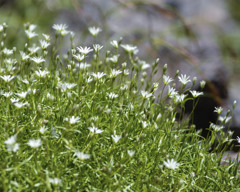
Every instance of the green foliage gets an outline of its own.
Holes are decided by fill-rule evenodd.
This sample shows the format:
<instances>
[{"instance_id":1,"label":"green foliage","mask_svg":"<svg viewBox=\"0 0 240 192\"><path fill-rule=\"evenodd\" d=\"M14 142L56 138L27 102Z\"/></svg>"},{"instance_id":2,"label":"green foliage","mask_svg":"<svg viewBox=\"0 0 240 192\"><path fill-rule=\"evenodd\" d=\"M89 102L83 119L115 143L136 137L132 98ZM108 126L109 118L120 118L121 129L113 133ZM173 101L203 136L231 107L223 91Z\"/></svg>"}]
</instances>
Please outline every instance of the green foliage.
<instances>
[{"instance_id":1,"label":"green foliage","mask_svg":"<svg viewBox=\"0 0 240 192\"><path fill-rule=\"evenodd\" d=\"M120 41L112 41L113 48L106 50L102 46L94 44L93 48L81 47L74 47L74 33L69 32L66 25L53 25L56 32L54 37L35 33L35 25L25 25L25 31L26 35L24 40L27 44L20 49L5 47L8 32L7 25L3 23L0 27L1 42L0 59L1 70L0 75L1 86L0 105L0 125L1 129L0 140L0 191L170 191L225 191L239 187L238 169L239 163L232 161L226 166L220 166L224 150L217 153L209 153L209 149L218 137L216 132L223 132L216 129L209 139L202 139L193 127L189 128L187 120L176 122L176 115L184 116L184 103L188 100L193 98L187 96L186 84L190 84L191 80L185 74L177 77L182 86L181 91L176 91L174 87L175 79L166 76L167 65L162 66L157 59L152 65L137 59L137 47L130 45L122 45ZM72 49L64 53L62 46L63 38L67 39ZM163 71L157 81L153 82L153 73L159 70ZM192 93L195 106L201 93ZM149 75L145 72L149 67L153 72ZM95 33L94 42L97 40Z\"/></svg>"}]
</instances>

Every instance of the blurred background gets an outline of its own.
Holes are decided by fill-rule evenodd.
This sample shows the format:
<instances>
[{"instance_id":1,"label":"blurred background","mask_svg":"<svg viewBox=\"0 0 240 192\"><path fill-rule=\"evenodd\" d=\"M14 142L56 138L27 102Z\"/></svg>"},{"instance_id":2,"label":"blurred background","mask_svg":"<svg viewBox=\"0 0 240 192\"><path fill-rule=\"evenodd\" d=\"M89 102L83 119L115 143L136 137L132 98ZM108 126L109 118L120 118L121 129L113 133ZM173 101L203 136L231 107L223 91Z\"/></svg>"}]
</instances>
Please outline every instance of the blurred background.
<instances>
[{"instance_id":1,"label":"blurred background","mask_svg":"<svg viewBox=\"0 0 240 192\"><path fill-rule=\"evenodd\" d=\"M240 41L240 5L238 0L198 0L198 1L186 0L82 0L0 0L0 23L6 22L9 27L7 32L8 40L8 48L17 47L22 47L25 43L25 35L23 29L23 25L28 22L38 26L36 30L39 34L53 32L52 25L62 23L68 25L68 29L75 32L76 46L89 46L93 43L105 44L106 41L109 45L110 40L118 40L123 36L123 44L134 44L138 46L139 50L138 56L151 64L158 57L163 66L166 62L170 68L169 73L173 75L177 69L180 69L180 73L197 76L199 80L204 79L217 82L228 88L232 98L240 98L240 93L238 87L240 80ZM103 30L95 41L89 34L87 29L92 26L101 27ZM66 41L66 47L69 46Z\"/></svg>"}]
</instances>

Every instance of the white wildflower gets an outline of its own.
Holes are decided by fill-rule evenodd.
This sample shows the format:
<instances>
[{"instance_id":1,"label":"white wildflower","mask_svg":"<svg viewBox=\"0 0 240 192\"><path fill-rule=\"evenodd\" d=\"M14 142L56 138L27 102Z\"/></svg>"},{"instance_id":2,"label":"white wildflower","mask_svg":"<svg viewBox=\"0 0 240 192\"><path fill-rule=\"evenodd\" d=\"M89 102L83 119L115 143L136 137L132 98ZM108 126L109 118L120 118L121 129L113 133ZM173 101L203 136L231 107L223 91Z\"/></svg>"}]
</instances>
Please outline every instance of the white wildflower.
<instances>
[{"instance_id":1,"label":"white wildflower","mask_svg":"<svg viewBox=\"0 0 240 192\"><path fill-rule=\"evenodd\" d=\"M90 27L88 28L89 32L93 35L92 36L96 37L102 30L101 28L95 27Z\"/></svg>"},{"instance_id":2,"label":"white wildflower","mask_svg":"<svg viewBox=\"0 0 240 192\"><path fill-rule=\"evenodd\" d=\"M110 43L114 48L118 49L118 42L116 40L112 40Z\"/></svg>"},{"instance_id":3,"label":"white wildflower","mask_svg":"<svg viewBox=\"0 0 240 192\"><path fill-rule=\"evenodd\" d=\"M28 143L28 145L32 148L37 148L41 146L41 139L35 139L37 140L33 139L30 139Z\"/></svg>"},{"instance_id":4,"label":"white wildflower","mask_svg":"<svg viewBox=\"0 0 240 192\"><path fill-rule=\"evenodd\" d=\"M46 34L42 33L44 34L42 34L44 38L46 41L50 41L50 36Z\"/></svg>"},{"instance_id":5,"label":"white wildflower","mask_svg":"<svg viewBox=\"0 0 240 192\"><path fill-rule=\"evenodd\" d=\"M29 47L28 50L30 51L30 55L32 55L36 53L40 48L40 47L34 45L33 47Z\"/></svg>"},{"instance_id":6,"label":"white wildflower","mask_svg":"<svg viewBox=\"0 0 240 192\"><path fill-rule=\"evenodd\" d=\"M100 79L104 76L106 75L106 74L102 72L94 73L93 71L92 75L95 79L99 80Z\"/></svg>"},{"instance_id":7,"label":"white wildflower","mask_svg":"<svg viewBox=\"0 0 240 192\"><path fill-rule=\"evenodd\" d=\"M91 67L91 64L85 62L84 64L83 62L81 63L76 65L76 67L80 68L81 69L85 69Z\"/></svg>"},{"instance_id":8,"label":"white wildflower","mask_svg":"<svg viewBox=\"0 0 240 192\"><path fill-rule=\"evenodd\" d=\"M25 61L29 59L31 57L22 51L20 51L22 61Z\"/></svg>"},{"instance_id":9,"label":"white wildflower","mask_svg":"<svg viewBox=\"0 0 240 192\"><path fill-rule=\"evenodd\" d=\"M34 37L38 35L38 34L33 31L29 30L25 30L25 32L27 36L28 39L32 39Z\"/></svg>"},{"instance_id":10,"label":"white wildflower","mask_svg":"<svg viewBox=\"0 0 240 192\"><path fill-rule=\"evenodd\" d=\"M138 51L137 47L132 45L126 44L120 46L127 52L130 53L136 53Z\"/></svg>"},{"instance_id":11,"label":"white wildflower","mask_svg":"<svg viewBox=\"0 0 240 192\"><path fill-rule=\"evenodd\" d=\"M185 73L185 75L181 74L181 76L178 76L179 81L183 84L181 85L185 85L184 86L189 82L192 80L188 79L191 77L189 76L187 77Z\"/></svg>"},{"instance_id":12,"label":"white wildflower","mask_svg":"<svg viewBox=\"0 0 240 192\"><path fill-rule=\"evenodd\" d=\"M174 98L176 103L183 103L185 98L187 95L183 94L179 95L178 93L177 96L176 94Z\"/></svg>"},{"instance_id":13,"label":"white wildflower","mask_svg":"<svg viewBox=\"0 0 240 192\"><path fill-rule=\"evenodd\" d=\"M85 57L85 56L80 54L76 54L76 56L74 53L73 57L79 62L83 61Z\"/></svg>"},{"instance_id":14,"label":"white wildflower","mask_svg":"<svg viewBox=\"0 0 240 192\"><path fill-rule=\"evenodd\" d=\"M120 74L122 73L122 71L114 69L111 69L110 78L114 78Z\"/></svg>"},{"instance_id":15,"label":"white wildflower","mask_svg":"<svg viewBox=\"0 0 240 192\"><path fill-rule=\"evenodd\" d=\"M179 163L178 163L173 159L169 160L168 158L167 161L165 161L163 162L166 167L170 169L174 170L179 168Z\"/></svg>"},{"instance_id":16,"label":"white wildflower","mask_svg":"<svg viewBox=\"0 0 240 192\"><path fill-rule=\"evenodd\" d=\"M20 144L16 143L17 135L14 135L12 136L5 141L4 143L6 144L7 150L7 151L11 151L15 152L19 149L19 145Z\"/></svg>"},{"instance_id":17,"label":"white wildflower","mask_svg":"<svg viewBox=\"0 0 240 192\"><path fill-rule=\"evenodd\" d=\"M7 75L3 75L5 76L0 76L5 82L10 82L14 77L15 76Z\"/></svg>"},{"instance_id":18,"label":"white wildflower","mask_svg":"<svg viewBox=\"0 0 240 192\"><path fill-rule=\"evenodd\" d=\"M69 118L65 118L66 121L69 121L70 124L74 124L79 122L80 118L78 117L73 116Z\"/></svg>"},{"instance_id":19,"label":"white wildflower","mask_svg":"<svg viewBox=\"0 0 240 192\"><path fill-rule=\"evenodd\" d=\"M169 86L168 89L168 95L170 98L174 98L178 93L174 88Z\"/></svg>"},{"instance_id":20,"label":"white wildflower","mask_svg":"<svg viewBox=\"0 0 240 192\"><path fill-rule=\"evenodd\" d=\"M20 100L17 98L11 98L10 100L12 103L13 104L18 102Z\"/></svg>"},{"instance_id":21,"label":"white wildflower","mask_svg":"<svg viewBox=\"0 0 240 192\"><path fill-rule=\"evenodd\" d=\"M40 40L40 44L42 49L44 50L51 44L45 40Z\"/></svg>"},{"instance_id":22,"label":"white wildflower","mask_svg":"<svg viewBox=\"0 0 240 192\"><path fill-rule=\"evenodd\" d=\"M148 99L148 98L152 97L152 93L148 93L147 91L141 91L141 95L142 95L144 99Z\"/></svg>"},{"instance_id":23,"label":"white wildflower","mask_svg":"<svg viewBox=\"0 0 240 192\"><path fill-rule=\"evenodd\" d=\"M220 115L222 113L223 109L221 106L219 107L215 107L215 108L214 112L218 113Z\"/></svg>"},{"instance_id":24,"label":"white wildflower","mask_svg":"<svg viewBox=\"0 0 240 192\"><path fill-rule=\"evenodd\" d=\"M111 99L117 98L119 96L117 94L110 92L112 93L107 93L108 97Z\"/></svg>"},{"instance_id":25,"label":"white wildflower","mask_svg":"<svg viewBox=\"0 0 240 192\"><path fill-rule=\"evenodd\" d=\"M14 50L5 48L2 50L3 54L8 56L13 54L13 51Z\"/></svg>"},{"instance_id":26,"label":"white wildflower","mask_svg":"<svg viewBox=\"0 0 240 192\"><path fill-rule=\"evenodd\" d=\"M93 47L95 52L97 53L104 47L98 44L94 44Z\"/></svg>"},{"instance_id":27,"label":"white wildflower","mask_svg":"<svg viewBox=\"0 0 240 192\"><path fill-rule=\"evenodd\" d=\"M238 135L237 138L236 138L238 143L240 143L240 137Z\"/></svg>"},{"instance_id":28,"label":"white wildflower","mask_svg":"<svg viewBox=\"0 0 240 192\"><path fill-rule=\"evenodd\" d=\"M17 95L21 98L26 98L26 97L28 93L29 92L22 92L20 93L16 93L16 95Z\"/></svg>"},{"instance_id":29,"label":"white wildflower","mask_svg":"<svg viewBox=\"0 0 240 192\"><path fill-rule=\"evenodd\" d=\"M115 135L111 135L111 136L115 143L117 143L121 138L121 136Z\"/></svg>"},{"instance_id":30,"label":"white wildflower","mask_svg":"<svg viewBox=\"0 0 240 192\"><path fill-rule=\"evenodd\" d=\"M222 126L211 123L210 125L210 129L211 128L217 132L223 129L225 127L223 126Z\"/></svg>"},{"instance_id":31,"label":"white wildflower","mask_svg":"<svg viewBox=\"0 0 240 192\"><path fill-rule=\"evenodd\" d=\"M37 72L36 70L35 73L38 77L42 78L46 76L48 73L49 75L49 71L45 70L41 71L40 68Z\"/></svg>"},{"instance_id":32,"label":"white wildflower","mask_svg":"<svg viewBox=\"0 0 240 192\"><path fill-rule=\"evenodd\" d=\"M81 54L86 55L94 50L89 47L84 47L84 48L80 46L81 47L77 47L78 50Z\"/></svg>"},{"instance_id":33,"label":"white wildflower","mask_svg":"<svg viewBox=\"0 0 240 192\"><path fill-rule=\"evenodd\" d=\"M53 26L53 30L54 29L60 34L62 35L60 36L64 36L68 34L70 32L68 31L67 30L68 26L65 24L54 24Z\"/></svg>"},{"instance_id":34,"label":"white wildflower","mask_svg":"<svg viewBox=\"0 0 240 192\"><path fill-rule=\"evenodd\" d=\"M88 159L92 156L89 154L88 154L78 151L77 150L74 154L74 156L75 156L82 160Z\"/></svg>"},{"instance_id":35,"label":"white wildflower","mask_svg":"<svg viewBox=\"0 0 240 192\"><path fill-rule=\"evenodd\" d=\"M223 123L224 124L228 123L231 119L231 117L224 117L220 116L219 119L219 121Z\"/></svg>"},{"instance_id":36,"label":"white wildflower","mask_svg":"<svg viewBox=\"0 0 240 192\"><path fill-rule=\"evenodd\" d=\"M103 130L97 128L97 127L94 126L92 127L87 128L91 131L90 132L94 133L99 134L103 132Z\"/></svg>"},{"instance_id":37,"label":"white wildflower","mask_svg":"<svg viewBox=\"0 0 240 192\"><path fill-rule=\"evenodd\" d=\"M39 131L42 135L43 134L47 131L47 128L44 126L43 126L41 127L40 127Z\"/></svg>"},{"instance_id":38,"label":"white wildflower","mask_svg":"<svg viewBox=\"0 0 240 192\"><path fill-rule=\"evenodd\" d=\"M135 154L135 151L133 150L127 150L128 155L131 157Z\"/></svg>"},{"instance_id":39,"label":"white wildflower","mask_svg":"<svg viewBox=\"0 0 240 192\"><path fill-rule=\"evenodd\" d=\"M6 97L7 98L8 98L14 93L10 92L5 92L1 94Z\"/></svg>"},{"instance_id":40,"label":"white wildflower","mask_svg":"<svg viewBox=\"0 0 240 192\"><path fill-rule=\"evenodd\" d=\"M203 92L199 92L195 90L191 91L190 89L190 92L194 98L199 97L201 95L203 95Z\"/></svg>"},{"instance_id":41,"label":"white wildflower","mask_svg":"<svg viewBox=\"0 0 240 192\"><path fill-rule=\"evenodd\" d=\"M164 75L163 76L163 82L166 86L167 85L174 80L168 76Z\"/></svg>"},{"instance_id":42,"label":"white wildflower","mask_svg":"<svg viewBox=\"0 0 240 192\"><path fill-rule=\"evenodd\" d=\"M28 102L22 103L24 102L16 102L18 103L13 103L17 108L21 108L26 105L28 104Z\"/></svg>"},{"instance_id":43,"label":"white wildflower","mask_svg":"<svg viewBox=\"0 0 240 192\"><path fill-rule=\"evenodd\" d=\"M46 62L44 61L46 60L41 57L34 57L30 59L36 63L37 64L41 64L39 63Z\"/></svg>"},{"instance_id":44,"label":"white wildflower","mask_svg":"<svg viewBox=\"0 0 240 192\"><path fill-rule=\"evenodd\" d=\"M49 182L54 185L58 185L63 181L61 179L57 178L49 178Z\"/></svg>"},{"instance_id":45,"label":"white wildflower","mask_svg":"<svg viewBox=\"0 0 240 192\"><path fill-rule=\"evenodd\" d=\"M118 61L119 55L115 55L113 56L107 59L109 59L109 61L111 61L113 63L117 63Z\"/></svg>"}]
</instances>

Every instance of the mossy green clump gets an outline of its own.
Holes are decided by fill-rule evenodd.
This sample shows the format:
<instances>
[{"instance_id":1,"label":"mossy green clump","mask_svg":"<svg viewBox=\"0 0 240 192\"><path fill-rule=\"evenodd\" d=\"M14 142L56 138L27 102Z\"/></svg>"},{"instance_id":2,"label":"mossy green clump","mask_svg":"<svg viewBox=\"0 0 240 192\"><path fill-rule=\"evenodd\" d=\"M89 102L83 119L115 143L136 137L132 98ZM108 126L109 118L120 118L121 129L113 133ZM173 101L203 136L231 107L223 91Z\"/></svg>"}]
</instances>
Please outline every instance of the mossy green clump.
<instances>
[{"instance_id":1,"label":"mossy green clump","mask_svg":"<svg viewBox=\"0 0 240 192\"><path fill-rule=\"evenodd\" d=\"M105 46L95 44L91 47L74 46L74 33L69 31L66 25L53 25L56 32L54 37L44 34L38 34L35 25L25 25L26 42L21 49L5 47L5 42L7 38L7 25L3 23L0 27L1 46L0 51L0 79L1 83L0 106L0 125L1 129L0 140L0 191L225 191L240 188L238 172L239 163L232 161L226 166L221 166L223 151L216 153L209 153L209 149L215 141L220 130L214 129L211 138L205 140L195 131L194 126L188 127L188 120L176 121L176 115L184 116L184 104L188 99L193 99L196 105L201 92L192 91L193 98L187 97L186 84L190 84L192 80L186 75L182 75L172 78L166 75L167 67L160 64L158 60L153 64L149 64L138 59L136 55L138 50L135 46L128 44L123 44L119 41L111 41L112 48L106 51ZM68 39L71 49L65 53L62 48L63 38ZM97 28L90 28L90 32L94 37L95 43L101 30ZM182 86L181 91L177 91L174 86L177 77ZM158 70L162 71L160 77L153 78ZM145 72L148 68L153 72L149 75Z\"/></svg>"}]
</instances>

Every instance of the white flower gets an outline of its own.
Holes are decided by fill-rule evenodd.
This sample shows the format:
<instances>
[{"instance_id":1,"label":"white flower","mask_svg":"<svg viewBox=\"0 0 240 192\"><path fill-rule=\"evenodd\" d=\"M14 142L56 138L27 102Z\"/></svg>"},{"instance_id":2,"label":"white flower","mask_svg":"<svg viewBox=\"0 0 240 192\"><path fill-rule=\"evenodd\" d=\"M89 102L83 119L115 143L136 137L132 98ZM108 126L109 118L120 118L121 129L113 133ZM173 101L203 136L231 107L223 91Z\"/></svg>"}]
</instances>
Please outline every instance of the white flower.
<instances>
[{"instance_id":1,"label":"white flower","mask_svg":"<svg viewBox=\"0 0 240 192\"><path fill-rule=\"evenodd\" d=\"M30 24L28 28L28 30L32 31L38 26L34 24Z\"/></svg>"},{"instance_id":2,"label":"white flower","mask_svg":"<svg viewBox=\"0 0 240 192\"><path fill-rule=\"evenodd\" d=\"M45 40L40 40L40 43L41 47L43 50L47 48L47 47L51 44Z\"/></svg>"},{"instance_id":3,"label":"white flower","mask_svg":"<svg viewBox=\"0 0 240 192\"><path fill-rule=\"evenodd\" d=\"M91 131L90 132L94 133L99 134L103 132L103 130L97 128L97 127L94 126L92 127L87 128Z\"/></svg>"},{"instance_id":4,"label":"white flower","mask_svg":"<svg viewBox=\"0 0 240 192\"><path fill-rule=\"evenodd\" d=\"M236 138L238 143L240 143L240 137L238 135L237 138Z\"/></svg>"},{"instance_id":5,"label":"white flower","mask_svg":"<svg viewBox=\"0 0 240 192\"><path fill-rule=\"evenodd\" d=\"M27 96L28 92L23 92L19 93L16 93L16 95L17 95L21 98L25 98Z\"/></svg>"},{"instance_id":6,"label":"white flower","mask_svg":"<svg viewBox=\"0 0 240 192\"><path fill-rule=\"evenodd\" d=\"M40 48L41 47L35 46L31 47L27 49L29 50L31 55L37 52Z\"/></svg>"},{"instance_id":7,"label":"white flower","mask_svg":"<svg viewBox=\"0 0 240 192\"><path fill-rule=\"evenodd\" d=\"M163 162L166 167L170 169L173 169L174 170L179 168L179 163L178 163L173 159L169 160L168 158L167 161L165 161Z\"/></svg>"},{"instance_id":8,"label":"white flower","mask_svg":"<svg viewBox=\"0 0 240 192\"><path fill-rule=\"evenodd\" d=\"M70 118L65 118L66 121L69 121L70 124L73 124L78 123L80 118L78 117L73 116Z\"/></svg>"},{"instance_id":9,"label":"white flower","mask_svg":"<svg viewBox=\"0 0 240 192\"><path fill-rule=\"evenodd\" d=\"M145 62L147 61L139 60L139 63L141 67L141 71L142 70L148 69L151 65L147 63Z\"/></svg>"},{"instance_id":10,"label":"white flower","mask_svg":"<svg viewBox=\"0 0 240 192\"><path fill-rule=\"evenodd\" d=\"M7 75L3 75L5 76L0 76L5 82L10 82L14 77L15 76Z\"/></svg>"},{"instance_id":11,"label":"white flower","mask_svg":"<svg viewBox=\"0 0 240 192\"><path fill-rule=\"evenodd\" d=\"M223 129L224 127L225 126L216 125L212 123L210 124L210 128L211 128L217 132Z\"/></svg>"},{"instance_id":12,"label":"white flower","mask_svg":"<svg viewBox=\"0 0 240 192\"><path fill-rule=\"evenodd\" d=\"M12 92L6 92L1 94L7 98L9 98L12 94Z\"/></svg>"},{"instance_id":13,"label":"white flower","mask_svg":"<svg viewBox=\"0 0 240 192\"><path fill-rule=\"evenodd\" d=\"M133 150L127 150L128 155L131 157L135 154L135 151Z\"/></svg>"},{"instance_id":14,"label":"white flower","mask_svg":"<svg viewBox=\"0 0 240 192\"><path fill-rule=\"evenodd\" d=\"M92 156L89 154L88 154L78 151L77 150L74 154L75 157L76 155L79 159L83 160L88 159Z\"/></svg>"},{"instance_id":15,"label":"white flower","mask_svg":"<svg viewBox=\"0 0 240 192\"><path fill-rule=\"evenodd\" d=\"M57 178L49 178L49 182L53 184L54 185L58 185L63 181L61 179Z\"/></svg>"},{"instance_id":16,"label":"white flower","mask_svg":"<svg viewBox=\"0 0 240 192\"><path fill-rule=\"evenodd\" d=\"M176 103L182 103L187 95L182 94L180 95L176 94L174 98Z\"/></svg>"},{"instance_id":17,"label":"white flower","mask_svg":"<svg viewBox=\"0 0 240 192\"><path fill-rule=\"evenodd\" d=\"M34 57L30 59L36 63L37 64L41 64L39 63L46 62L44 61L46 60L41 57Z\"/></svg>"},{"instance_id":18,"label":"white flower","mask_svg":"<svg viewBox=\"0 0 240 192\"><path fill-rule=\"evenodd\" d=\"M219 107L215 107L215 108L214 112L218 113L220 115L222 113L223 109L221 106Z\"/></svg>"},{"instance_id":19,"label":"white flower","mask_svg":"<svg viewBox=\"0 0 240 192\"><path fill-rule=\"evenodd\" d=\"M115 143L117 143L121 138L121 136L115 135L111 135L111 136Z\"/></svg>"},{"instance_id":20,"label":"white flower","mask_svg":"<svg viewBox=\"0 0 240 192\"><path fill-rule=\"evenodd\" d=\"M48 92L46 96L47 98L48 99L52 101L54 100L54 96L49 93Z\"/></svg>"},{"instance_id":21,"label":"white flower","mask_svg":"<svg viewBox=\"0 0 240 192\"><path fill-rule=\"evenodd\" d=\"M104 76L106 75L106 74L102 72L94 73L93 71L92 75L95 79L99 80L100 79Z\"/></svg>"},{"instance_id":22,"label":"white flower","mask_svg":"<svg viewBox=\"0 0 240 192\"><path fill-rule=\"evenodd\" d=\"M28 39L32 39L34 37L38 35L38 34L30 30L25 30L26 36L27 34Z\"/></svg>"},{"instance_id":23,"label":"white flower","mask_svg":"<svg viewBox=\"0 0 240 192\"><path fill-rule=\"evenodd\" d=\"M77 84L73 83L65 83L67 82L63 83L59 82L58 85L59 88L61 88L61 91L64 92L68 89L70 89L74 88Z\"/></svg>"},{"instance_id":24,"label":"white flower","mask_svg":"<svg viewBox=\"0 0 240 192\"><path fill-rule=\"evenodd\" d=\"M84 48L80 46L81 47L77 47L78 50L81 54L86 55L94 50L89 47L84 47Z\"/></svg>"},{"instance_id":25,"label":"white flower","mask_svg":"<svg viewBox=\"0 0 240 192\"><path fill-rule=\"evenodd\" d=\"M132 45L126 44L120 46L127 52L130 53L136 53L138 51L137 47Z\"/></svg>"},{"instance_id":26,"label":"white flower","mask_svg":"<svg viewBox=\"0 0 240 192\"><path fill-rule=\"evenodd\" d=\"M12 104L16 103L20 100L17 98L12 98L10 99L12 103Z\"/></svg>"},{"instance_id":27,"label":"white flower","mask_svg":"<svg viewBox=\"0 0 240 192\"><path fill-rule=\"evenodd\" d=\"M19 144L17 143L16 142L17 135L14 135L12 136L5 141L4 143L6 144L7 150L7 151L11 151L16 152L19 148Z\"/></svg>"},{"instance_id":28,"label":"white flower","mask_svg":"<svg viewBox=\"0 0 240 192\"><path fill-rule=\"evenodd\" d=\"M18 108L20 108L28 104L28 102L22 103L23 102L18 102L13 104Z\"/></svg>"},{"instance_id":29,"label":"white flower","mask_svg":"<svg viewBox=\"0 0 240 192\"><path fill-rule=\"evenodd\" d=\"M33 148L37 148L41 146L41 139L35 139L37 140L33 139L30 139L28 143L29 146Z\"/></svg>"},{"instance_id":30,"label":"white flower","mask_svg":"<svg viewBox=\"0 0 240 192\"><path fill-rule=\"evenodd\" d=\"M81 62L83 59L84 61L85 56L80 54L77 54L72 56L78 61Z\"/></svg>"},{"instance_id":31,"label":"white flower","mask_svg":"<svg viewBox=\"0 0 240 192\"><path fill-rule=\"evenodd\" d=\"M145 121L141 121L143 128L146 128L148 125L149 124Z\"/></svg>"},{"instance_id":32,"label":"white flower","mask_svg":"<svg viewBox=\"0 0 240 192\"><path fill-rule=\"evenodd\" d=\"M152 95L152 93L148 93L147 91L141 91L141 93L144 99L147 99L151 97Z\"/></svg>"},{"instance_id":33,"label":"white flower","mask_svg":"<svg viewBox=\"0 0 240 192\"><path fill-rule=\"evenodd\" d=\"M89 32L93 35L92 36L96 37L99 33L100 32L102 31L101 28L91 27L88 28Z\"/></svg>"},{"instance_id":34,"label":"white flower","mask_svg":"<svg viewBox=\"0 0 240 192\"><path fill-rule=\"evenodd\" d=\"M42 34L46 41L50 41L50 36L46 34Z\"/></svg>"},{"instance_id":35,"label":"white flower","mask_svg":"<svg viewBox=\"0 0 240 192\"><path fill-rule=\"evenodd\" d=\"M191 91L190 89L190 92L194 98L199 97L201 95L203 95L203 92L199 92L195 90Z\"/></svg>"},{"instance_id":36,"label":"white flower","mask_svg":"<svg viewBox=\"0 0 240 192\"><path fill-rule=\"evenodd\" d=\"M44 126L42 126L39 130L40 133L43 134L47 131L47 128Z\"/></svg>"},{"instance_id":37,"label":"white flower","mask_svg":"<svg viewBox=\"0 0 240 192\"><path fill-rule=\"evenodd\" d=\"M68 26L65 24L54 24L53 26L53 30L54 28L59 34L60 32L61 36L64 36L68 34L70 32L66 30Z\"/></svg>"},{"instance_id":38,"label":"white flower","mask_svg":"<svg viewBox=\"0 0 240 192\"><path fill-rule=\"evenodd\" d=\"M2 50L3 54L8 56L13 54L13 50L5 48Z\"/></svg>"},{"instance_id":39,"label":"white flower","mask_svg":"<svg viewBox=\"0 0 240 192\"><path fill-rule=\"evenodd\" d=\"M115 55L109 58L109 60L113 63L117 63L118 61L119 55Z\"/></svg>"},{"instance_id":40,"label":"white flower","mask_svg":"<svg viewBox=\"0 0 240 192\"><path fill-rule=\"evenodd\" d=\"M174 88L169 86L168 89L168 96L171 98L175 97L178 93Z\"/></svg>"},{"instance_id":41,"label":"white flower","mask_svg":"<svg viewBox=\"0 0 240 192\"><path fill-rule=\"evenodd\" d=\"M107 93L108 97L111 99L117 98L119 96L117 94L110 92L112 93Z\"/></svg>"},{"instance_id":42,"label":"white flower","mask_svg":"<svg viewBox=\"0 0 240 192\"><path fill-rule=\"evenodd\" d=\"M174 80L168 76L164 75L163 76L163 82L166 86L167 85Z\"/></svg>"},{"instance_id":43,"label":"white flower","mask_svg":"<svg viewBox=\"0 0 240 192\"><path fill-rule=\"evenodd\" d=\"M185 85L184 86L189 82L192 80L188 79L191 77L189 76L187 77L185 73L185 75L181 74L181 76L178 76L179 81L183 84L181 85Z\"/></svg>"},{"instance_id":44,"label":"white flower","mask_svg":"<svg viewBox=\"0 0 240 192\"><path fill-rule=\"evenodd\" d=\"M9 64L7 65L11 65L17 63L17 60L16 59L8 58L9 59L4 59L4 63ZM10 66L7 66L8 69L13 68L12 66L8 67Z\"/></svg>"},{"instance_id":45,"label":"white flower","mask_svg":"<svg viewBox=\"0 0 240 192\"><path fill-rule=\"evenodd\" d=\"M123 75L124 74L125 76L129 75L129 70L128 69L124 69Z\"/></svg>"},{"instance_id":46,"label":"white flower","mask_svg":"<svg viewBox=\"0 0 240 192\"><path fill-rule=\"evenodd\" d=\"M91 64L87 63L82 63L84 62L81 63L76 65L76 67L80 68L81 69L85 69L91 66Z\"/></svg>"},{"instance_id":47,"label":"white flower","mask_svg":"<svg viewBox=\"0 0 240 192\"><path fill-rule=\"evenodd\" d=\"M25 61L29 59L31 57L22 51L20 51L21 57L23 62L24 61Z\"/></svg>"},{"instance_id":48,"label":"white flower","mask_svg":"<svg viewBox=\"0 0 240 192\"><path fill-rule=\"evenodd\" d=\"M114 48L118 49L118 42L116 40L112 40L110 43Z\"/></svg>"},{"instance_id":49,"label":"white flower","mask_svg":"<svg viewBox=\"0 0 240 192\"><path fill-rule=\"evenodd\" d=\"M48 73L49 75L49 71L43 70L42 72L40 69L37 71L35 71L35 73L38 77L42 78L46 76Z\"/></svg>"},{"instance_id":50,"label":"white flower","mask_svg":"<svg viewBox=\"0 0 240 192\"><path fill-rule=\"evenodd\" d=\"M97 53L104 47L98 44L94 44L93 47L95 52Z\"/></svg>"},{"instance_id":51,"label":"white flower","mask_svg":"<svg viewBox=\"0 0 240 192\"><path fill-rule=\"evenodd\" d=\"M231 119L231 117L224 117L220 116L219 118L219 122L220 121L224 124L228 123Z\"/></svg>"},{"instance_id":52,"label":"white flower","mask_svg":"<svg viewBox=\"0 0 240 192\"><path fill-rule=\"evenodd\" d=\"M111 69L110 78L114 78L120 74L122 73L122 71L114 69Z\"/></svg>"}]
</instances>

